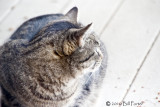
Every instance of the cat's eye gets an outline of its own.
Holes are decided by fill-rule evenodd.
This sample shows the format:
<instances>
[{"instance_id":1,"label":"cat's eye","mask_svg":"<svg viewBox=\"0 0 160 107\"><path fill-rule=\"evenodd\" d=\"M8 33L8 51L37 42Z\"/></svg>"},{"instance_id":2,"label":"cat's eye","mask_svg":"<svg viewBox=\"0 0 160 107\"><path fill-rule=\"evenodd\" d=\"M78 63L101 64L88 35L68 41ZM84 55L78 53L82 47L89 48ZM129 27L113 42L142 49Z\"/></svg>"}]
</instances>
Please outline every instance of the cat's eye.
<instances>
[{"instance_id":1,"label":"cat's eye","mask_svg":"<svg viewBox=\"0 0 160 107\"><path fill-rule=\"evenodd\" d=\"M100 42L99 41L95 41L94 43L99 46L100 46Z\"/></svg>"},{"instance_id":2,"label":"cat's eye","mask_svg":"<svg viewBox=\"0 0 160 107\"><path fill-rule=\"evenodd\" d=\"M59 53L59 52L55 50L54 53L56 55L62 57L63 55Z\"/></svg>"},{"instance_id":3,"label":"cat's eye","mask_svg":"<svg viewBox=\"0 0 160 107\"><path fill-rule=\"evenodd\" d=\"M60 55L56 52L58 51L54 51L54 53L58 56Z\"/></svg>"},{"instance_id":4,"label":"cat's eye","mask_svg":"<svg viewBox=\"0 0 160 107\"><path fill-rule=\"evenodd\" d=\"M61 58L60 54L56 51L54 49L53 54L53 59L60 59Z\"/></svg>"}]
</instances>

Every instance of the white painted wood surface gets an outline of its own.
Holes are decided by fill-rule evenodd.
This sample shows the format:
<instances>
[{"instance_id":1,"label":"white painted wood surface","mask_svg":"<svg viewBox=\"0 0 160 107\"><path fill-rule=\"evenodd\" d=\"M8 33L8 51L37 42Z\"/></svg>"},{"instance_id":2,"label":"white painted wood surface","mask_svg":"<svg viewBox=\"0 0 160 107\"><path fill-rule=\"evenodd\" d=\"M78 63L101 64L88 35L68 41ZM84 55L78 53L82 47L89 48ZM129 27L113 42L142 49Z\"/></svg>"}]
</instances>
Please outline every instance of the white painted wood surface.
<instances>
[{"instance_id":1,"label":"white painted wood surface","mask_svg":"<svg viewBox=\"0 0 160 107\"><path fill-rule=\"evenodd\" d=\"M148 56L145 61L138 74L136 79L131 88L125 99L127 101L144 102L144 103L142 107L160 107L160 74L160 32L158 32L157 37L154 44L152 50L148 53L147 57Z\"/></svg>"},{"instance_id":2,"label":"white painted wood surface","mask_svg":"<svg viewBox=\"0 0 160 107\"><path fill-rule=\"evenodd\" d=\"M55 13L60 12L64 13L74 6L78 6L79 10L78 19L85 24L93 22L93 28L105 43L108 50L109 61L108 62L108 69L103 88L100 93L100 98L96 100L98 103L95 107L106 107L106 101L115 102L121 102L122 100L129 101L133 101L136 103L144 101L144 104L140 107L160 107L160 94L160 86L158 82L160 81L160 70L159 66L160 62L160 38L156 39L160 30L160 0L19 0L0 0L0 20L3 19L0 23L0 45L14 32L19 25L29 18L44 14ZM118 105L112 105L109 107L118 107ZM138 107L136 106L130 106L133 107ZM153 42L155 44L152 46ZM130 107L129 105L125 107Z\"/></svg>"},{"instance_id":3,"label":"white painted wood surface","mask_svg":"<svg viewBox=\"0 0 160 107\"><path fill-rule=\"evenodd\" d=\"M0 22L13 10L15 5L20 1L18 0L6 0L8 1L4 0L0 0Z\"/></svg>"},{"instance_id":4,"label":"white painted wood surface","mask_svg":"<svg viewBox=\"0 0 160 107\"><path fill-rule=\"evenodd\" d=\"M105 43L107 47L109 56L108 70L108 74L106 78L106 88L103 89L103 94L106 95L103 102L105 101L116 102L121 102L125 96L125 95L131 84L137 72L137 70L141 64L149 49L160 28L160 1L158 0L126 0L122 5L115 16L107 27L101 37L101 38ZM105 104L103 104L103 107L105 107Z\"/></svg>"}]
</instances>

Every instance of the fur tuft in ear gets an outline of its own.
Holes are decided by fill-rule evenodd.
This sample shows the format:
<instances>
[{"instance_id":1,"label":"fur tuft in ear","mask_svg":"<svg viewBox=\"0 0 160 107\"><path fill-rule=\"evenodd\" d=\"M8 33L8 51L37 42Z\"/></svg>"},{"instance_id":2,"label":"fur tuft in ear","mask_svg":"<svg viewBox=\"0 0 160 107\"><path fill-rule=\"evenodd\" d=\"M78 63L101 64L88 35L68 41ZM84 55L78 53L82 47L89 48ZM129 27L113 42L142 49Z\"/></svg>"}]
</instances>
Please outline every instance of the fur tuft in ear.
<instances>
[{"instance_id":1,"label":"fur tuft in ear","mask_svg":"<svg viewBox=\"0 0 160 107\"><path fill-rule=\"evenodd\" d=\"M79 47L82 47L84 43L83 44L84 40L83 40L85 36L86 35L84 35L87 30L89 29L92 24L93 23L89 24L86 26L80 29L78 29L74 31L74 35L77 40L77 43Z\"/></svg>"},{"instance_id":2,"label":"fur tuft in ear","mask_svg":"<svg viewBox=\"0 0 160 107\"><path fill-rule=\"evenodd\" d=\"M85 37L84 33L88 30L91 25L90 23L89 25L88 25L84 27L79 29L75 29L74 27L74 29L70 29L69 31L69 35L67 36L70 36L68 40L67 38L63 43L64 43L63 46L63 51L65 55L69 55L73 53L78 47L82 47L83 46L85 41L84 38Z\"/></svg>"},{"instance_id":3,"label":"fur tuft in ear","mask_svg":"<svg viewBox=\"0 0 160 107\"><path fill-rule=\"evenodd\" d=\"M77 23L77 19L78 9L77 7L74 7L66 13L65 16L69 17L71 20L72 21L75 23Z\"/></svg>"}]
</instances>

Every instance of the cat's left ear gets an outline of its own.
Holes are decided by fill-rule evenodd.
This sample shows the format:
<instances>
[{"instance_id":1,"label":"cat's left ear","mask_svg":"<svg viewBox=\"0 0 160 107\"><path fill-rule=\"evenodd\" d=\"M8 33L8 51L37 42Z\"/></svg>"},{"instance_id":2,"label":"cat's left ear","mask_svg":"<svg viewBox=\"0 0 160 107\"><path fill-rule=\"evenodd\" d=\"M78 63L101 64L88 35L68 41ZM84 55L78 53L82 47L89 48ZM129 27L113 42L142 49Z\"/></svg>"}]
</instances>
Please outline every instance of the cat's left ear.
<instances>
[{"instance_id":1,"label":"cat's left ear","mask_svg":"<svg viewBox=\"0 0 160 107\"><path fill-rule=\"evenodd\" d=\"M75 23L77 23L77 19L78 9L77 7L74 7L66 13L65 16L70 18L72 22L73 21Z\"/></svg>"}]
</instances>

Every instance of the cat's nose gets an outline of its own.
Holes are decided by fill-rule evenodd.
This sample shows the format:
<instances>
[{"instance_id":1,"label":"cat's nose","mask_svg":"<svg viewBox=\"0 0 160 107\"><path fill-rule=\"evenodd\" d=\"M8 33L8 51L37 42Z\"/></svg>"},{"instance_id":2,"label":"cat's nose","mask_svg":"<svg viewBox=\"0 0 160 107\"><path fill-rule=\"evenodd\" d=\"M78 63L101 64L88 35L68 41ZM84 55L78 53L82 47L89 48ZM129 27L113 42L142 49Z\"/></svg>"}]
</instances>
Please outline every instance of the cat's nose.
<instances>
[{"instance_id":1,"label":"cat's nose","mask_svg":"<svg viewBox=\"0 0 160 107\"><path fill-rule=\"evenodd\" d=\"M99 48L100 44L100 40L99 42L98 40L94 42L96 46L98 46Z\"/></svg>"},{"instance_id":2,"label":"cat's nose","mask_svg":"<svg viewBox=\"0 0 160 107\"><path fill-rule=\"evenodd\" d=\"M103 55L100 49L96 49L96 52L100 58L103 58Z\"/></svg>"}]
</instances>

